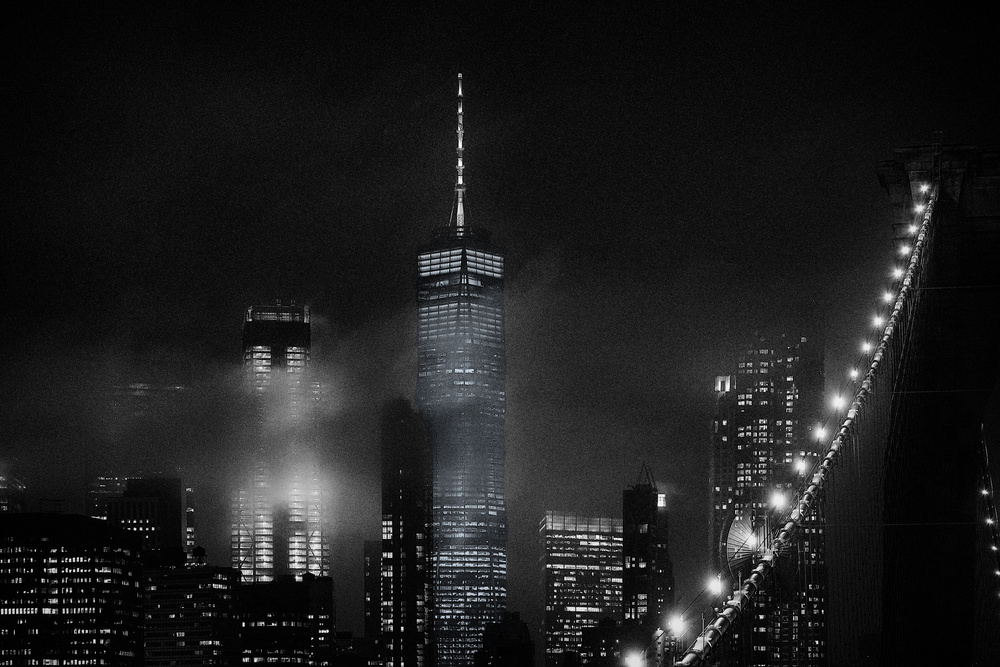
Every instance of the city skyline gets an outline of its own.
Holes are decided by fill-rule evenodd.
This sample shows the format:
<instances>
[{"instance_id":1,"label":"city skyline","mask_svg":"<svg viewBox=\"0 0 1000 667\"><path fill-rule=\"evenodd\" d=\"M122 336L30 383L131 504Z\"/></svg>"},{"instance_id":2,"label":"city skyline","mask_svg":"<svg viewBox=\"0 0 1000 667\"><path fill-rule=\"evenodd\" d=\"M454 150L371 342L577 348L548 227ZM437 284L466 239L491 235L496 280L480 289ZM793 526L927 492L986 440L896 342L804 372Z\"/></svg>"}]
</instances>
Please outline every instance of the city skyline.
<instances>
[{"instance_id":1,"label":"city skyline","mask_svg":"<svg viewBox=\"0 0 1000 667\"><path fill-rule=\"evenodd\" d=\"M549 506L607 516L640 460L650 460L670 498L679 596L701 584L711 556L696 527L709 517L702 486L689 482L706 471L705 435L713 403L705 382L730 367L744 332L804 308L849 331L866 320L893 236L873 167L896 146L927 143L938 128L949 142L996 143L995 111L982 80L996 57L978 30L954 18L932 29L968 35L943 57L909 50L909 38L927 27L920 16L844 18L814 14L701 17L685 13L642 17L471 14L460 22L407 13L378 29L353 16L329 38L323 27L335 17L304 12L273 16L269 30L219 9L193 15L108 8L24 20L7 76L16 92L5 170L14 240L10 271L12 363L4 388L12 406L3 419L11 451L31 494L82 507L84 470L115 459L135 470L194 468L202 517L220 513L216 477L233 458L219 388L233 387L241 314L246 305L293 297L311 306L334 401L322 418L336 437L330 452L338 527L335 559L359 573L335 573L346 605L344 622L360 631L360 537L377 538L378 495L364 492L378 476L374 423L384 400L413 394L415 312L410 271L412 254L434 227L446 224L451 183L451 85L458 69L465 74L477 159L469 206L507 251L508 386L508 499L511 533L511 610L539 609L532 573L536 522ZM103 388L140 382L191 387L182 419L138 447L124 435L105 436L95 425L103 415ZM835 340L828 376L842 373L853 342ZM410 22L434 36L424 48L407 31ZM225 563L227 546L207 545L212 562ZM504 47L511 25L529 26Z\"/></svg>"}]
</instances>

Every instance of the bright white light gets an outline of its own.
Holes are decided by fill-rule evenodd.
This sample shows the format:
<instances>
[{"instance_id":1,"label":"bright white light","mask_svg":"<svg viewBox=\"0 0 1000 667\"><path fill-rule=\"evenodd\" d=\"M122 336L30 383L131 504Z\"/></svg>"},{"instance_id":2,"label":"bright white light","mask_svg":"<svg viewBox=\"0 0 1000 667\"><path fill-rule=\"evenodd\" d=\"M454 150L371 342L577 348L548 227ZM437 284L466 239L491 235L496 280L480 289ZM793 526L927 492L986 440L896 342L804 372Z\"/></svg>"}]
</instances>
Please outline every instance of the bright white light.
<instances>
[{"instance_id":1,"label":"bright white light","mask_svg":"<svg viewBox=\"0 0 1000 667\"><path fill-rule=\"evenodd\" d=\"M893 293L889 291L885 291L882 296L882 300L886 303L890 303L893 301L894 297Z\"/></svg>"},{"instance_id":2,"label":"bright white light","mask_svg":"<svg viewBox=\"0 0 1000 667\"><path fill-rule=\"evenodd\" d=\"M892 271L892 273L893 277L897 279L902 277L904 270L900 267L894 267Z\"/></svg>"},{"instance_id":3,"label":"bright white light","mask_svg":"<svg viewBox=\"0 0 1000 667\"><path fill-rule=\"evenodd\" d=\"M634 652L627 655L625 663L628 667L641 667L644 663L643 654L636 652Z\"/></svg>"},{"instance_id":4,"label":"bright white light","mask_svg":"<svg viewBox=\"0 0 1000 667\"><path fill-rule=\"evenodd\" d=\"M872 322L875 327L879 327L883 325L884 321L882 317L880 316L874 316Z\"/></svg>"},{"instance_id":5,"label":"bright white light","mask_svg":"<svg viewBox=\"0 0 1000 667\"><path fill-rule=\"evenodd\" d=\"M712 595L717 596L721 594L723 589L723 585L721 580L718 576L710 578L707 586Z\"/></svg>"},{"instance_id":6,"label":"bright white light","mask_svg":"<svg viewBox=\"0 0 1000 667\"><path fill-rule=\"evenodd\" d=\"M984 489L981 489L981 494L985 496L986 495L988 495L988 491L986 488L982 488Z\"/></svg>"},{"instance_id":7,"label":"bright white light","mask_svg":"<svg viewBox=\"0 0 1000 667\"><path fill-rule=\"evenodd\" d=\"M756 535L751 534L748 538L746 542L750 548L754 548L757 546L758 542Z\"/></svg>"},{"instance_id":8,"label":"bright white light","mask_svg":"<svg viewBox=\"0 0 1000 667\"><path fill-rule=\"evenodd\" d=\"M779 510L779 511L783 510L786 504L786 498L783 492L778 491L774 491L771 496L770 503L773 508Z\"/></svg>"},{"instance_id":9,"label":"bright white light","mask_svg":"<svg viewBox=\"0 0 1000 667\"><path fill-rule=\"evenodd\" d=\"M682 616L680 614L672 616L667 626L671 629L673 635L676 637L683 635L686 629L686 624L684 621Z\"/></svg>"},{"instance_id":10,"label":"bright white light","mask_svg":"<svg viewBox=\"0 0 1000 667\"><path fill-rule=\"evenodd\" d=\"M819 440L823 440L826 436L826 429L822 427L817 427L816 432L815 430L816 438Z\"/></svg>"},{"instance_id":11,"label":"bright white light","mask_svg":"<svg viewBox=\"0 0 1000 667\"><path fill-rule=\"evenodd\" d=\"M993 519L988 517L985 522L989 525L993 525L994 524L994 520Z\"/></svg>"},{"instance_id":12,"label":"bright white light","mask_svg":"<svg viewBox=\"0 0 1000 667\"><path fill-rule=\"evenodd\" d=\"M995 545L991 545L991 550L993 551L997 551L998 549L999 548Z\"/></svg>"},{"instance_id":13,"label":"bright white light","mask_svg":"<svg viewBox=\"0 0 1000 667\"><path fill-rule=\"evenodd\" d=\"M926 209L926 205L922 204L919 204L914 207L914 211L917 213L922 213Z\"/></svg>"},{"instance_id":14,"label":"bright white light","mask_svg":"<svg viewBox=\"0 0 1000 667\"><path fill-rule=\"evenodd\" d=\"M905 244L901 246L899 250L900 254L905 256L909 254L911 250L910 246L906 244Z\"/></svg>"},{"instance_id":15,"label":"bright white light","mask_svg":"<svg viewBox=\"0 0 1000 667\"><path fill-rule=\"evenodd\" d=\"M849 370L849 375L851 379L857 379L858 375L858 370L853 368Z\"/></svg>"},{"instance_id":16,"label":"bright white light","mask_svg":"<svg viewBox=\"0 0 1000 667\"><path fill-rule=\"evenodd\" d=\"M837 395L831 400L834 409L839 410L843 409L846 403L846 399L842 396Z\"/></svg>"},{"instance_id":17,"label":"bright white light","mask_svg":"<svg viewBox=\"0 0 1000 667\"><path fill-rule=\"evenodd\" d=\"M930 187L929 184L924 183L920 187L920 192L923 193L929 192L928 191Z\"/></svg>"},{"instance_id":18,"label":"bright white light","mask_svg":"<svg viewBox=\"0 0 1000 667\"><path fill-rule=\"evenodd\" d=\"M912 235L912 234L916 234L918 230L918 226L915 224L911 224L908 228L908 233Z\"/></svg>"},{"instance_id":19,"label":"bright white light","mask_svg":"<svg viewBox=\"0 0 1000 667\"><path fill-rule=\"evenodd\" d=\"M866 353L870 351L871 349L871 345L868 341L864 341L861 347L862 351Z\"/></svg>"},{"instance_id":20,"label":"bright white light","mask_svg":"<svg viewBox=\"0 0 1000 667\"><path fill-rule=\"evenodd\" d=\"M806 471L807 465L806 461L803 459L798 459L795 464L796 471L800 474L802 474Z\"/></svg>"}]
</instances>

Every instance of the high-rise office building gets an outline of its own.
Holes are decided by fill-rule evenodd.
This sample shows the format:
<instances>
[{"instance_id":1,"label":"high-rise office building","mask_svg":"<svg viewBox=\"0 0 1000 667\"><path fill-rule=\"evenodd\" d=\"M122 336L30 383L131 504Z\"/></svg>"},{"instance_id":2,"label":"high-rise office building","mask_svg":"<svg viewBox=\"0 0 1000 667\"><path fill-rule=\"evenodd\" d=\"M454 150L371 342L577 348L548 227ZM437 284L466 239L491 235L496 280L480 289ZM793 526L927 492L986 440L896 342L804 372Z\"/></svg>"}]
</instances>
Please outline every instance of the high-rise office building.
<instances>
[{"instance_id":1,"label":"high-rise office building","mask_svg":"<svg viewBox=\"0 0 1000 667\"><path fill-rule=\"evenodd\" d=\"M417 403L430 435L433 485L432 500L432 555L433 635L437 666L469 665L481 644L485 625L501 620L507 601L507 523L504 494L505 443L504 439L506 371L503 290L504 258L490 242L489 232L465 224L462 93L459 77L457 178L452 224L435 232L432 241L419 252L417 265L418 335Z\"/></svg>"},{"instance_id":2,"label":"high-rise office building","mask_svg":"<svg viewBox=\"0 0 1000 667\"><path fill-rule=\"evenodd\" d=\"M306 572L298 582L289 575L281 575L272 582L240 585L238 596L238 608L242 626L241 640L243 664L277 664L307 667L336 664L335 627L336 622L332 579L328 577L316 577Z\"/></svg>"},{"instance_id":3,"label":"high-rise office building","mask_svg":"<svg viewBox=\"0 0 1000 667\"><path fill-rule=\"evenodd\" d=\"M107 519L111 525L141 535L145 563L160 565L182 565L187 559L189 538L193 540L193 533L189 533L187 524L188 512L185 498L186 490L179 478L130 478L120 496L109 498L106 503Z\"/></svg>"},{"instance_id":4,"label":"high-rise office building","mask_svg":"<svg viewBox=\"0 0 1000 667\"><path fill-rule=\"evenodd\" d=\"M232 509L231 558L233 567L240 570L243 583L268 582L280 575L289 574L299 578L307 572L317 576L328 576L330 572L330 546L325 522L324 502L317 463L316 405L320 398L319 384L308 374L310 349L310 314L307 306L283 304L247 308L242 335L243 363L255 418L253 447L246 455L253 465L246 484L234 494Z\"/></svg>"},{"instance_id":5,"label":"high-rise office building","mask_svg":"<svg viewBox=\"0 0 1000 667\"><path fill-rule=\"evenodd\" d=\"M240 664L240 623L236 608L239 575L233 568L212 567L204 565L147 570L144 574L144 663L145 667L190 666L228 666Z\"/></svg>"},{"instance_id":6,"label":"high-rise office building","mask_svg":"<svg viewBox=\"0 0 1000 667\"><path fill-rule=\"evenodd\" d=\"M737 581L752 567L767 543L773 524L820 456L814 431L821 413L823 384L822 345L810 337L782 337L778 340L760 339L740 357L736 374L716 378L717 410L713 431L712 516L714 549L720 573ZM749 614L738 623L722 658L724 664L755 665L823 665L826 660L826 576L821 501L818 513L808 520L794 550L781 556L777 571Z\"/></svg>"},{"instance_id":7,"label":"high-rise office building","mask_svg":"<svg viewBox=\"0 0 1000 667\"><path fill-rule=\"evenodd\" d=\"M0 665L141 665L142 630L140 536L112 527L105 521L77 515L13 513L0 515Z\"/></svg>"},{"instance_id":8,"label":"high-rise office building","mask_svg":"<svg viewBox=\"0 0 1000 667\"><path fill-rule=\"evenodd\" d=\"M382 463L382 535L380 559L380 607L382 651L385 667L424 667L430 660L430 537L428 531L431 518L431 469L429 443L425 426L420 414L405 399L397 399L386 404L381 425Z\"/></svg>"},{"instance_id":9,"label":"high-rise office building","mask_svg":"<svg viewBox=\"0 0 1000 667\"><path fill-rule=\"evenodd\" d=\"M619 619L622 609L622 563L623 528L621 519L615 518L579 516L548 511L540 523L539 532L543 550L545 601L545 661L547 667L557 667L563 664L563 653L571 652L579 654L582 650L583 630L588 627L596 627L603 618Z\"/></svg>"},{"instance_id":10,"label":"high-rise office building","mask_svg":"<svg viewBox=\"0 0 1000 667\"><path fill-rule=\"evenodd\" d=\"M648 468L643 464L637 483L623 491L623 618L626 626L637 625L651 633L661 627L674 599L674 580L672 564L669 554L669 530L666 494L660 493Z\"/></svg>"}]
</instances>

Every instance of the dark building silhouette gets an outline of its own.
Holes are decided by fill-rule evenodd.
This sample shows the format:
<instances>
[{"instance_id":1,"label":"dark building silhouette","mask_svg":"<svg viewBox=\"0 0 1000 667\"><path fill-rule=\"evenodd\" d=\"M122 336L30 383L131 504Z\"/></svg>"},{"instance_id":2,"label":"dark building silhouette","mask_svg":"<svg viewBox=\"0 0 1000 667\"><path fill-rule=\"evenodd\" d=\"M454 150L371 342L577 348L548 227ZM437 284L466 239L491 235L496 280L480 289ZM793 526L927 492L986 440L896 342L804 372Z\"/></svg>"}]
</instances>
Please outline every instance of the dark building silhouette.
<instances>
[{"instance_id":1,"label":"dark building silhouette","mask_svg":"<svg viewBox=\"0 0 1000 667\"><path fill-rule=\"evenodd\" d=\"M651 633L662 626L674 598L674 580L672 563L669 554L669 528L666 495L659 492L648 468L642 465L638 482L623 492L623 604L623 617L626 625L637 624Z\"/></svg>"},{"instance_id":2,"label":"dark building silhouette","mask_svg":"<svg viewBox=\"0 0 1000 667\"><path fill-rule=\"evenodd\" d=\"M112 500L122 496L127 486L128 481L132 479L138 479L139 475L115 475L106 472L90 478L87 483L86 498L86 509L87 515L93 518L108 519L108 503Z\"/></svg>"},{"instance_id":3,"label":"dark building silhouette","mask_svg":"<svg viewBox=\"0 0 1000 667\"><path fill-rule=\"evenodd\" d=\"M617 518L577 516L549 511L542 520L539 529L542 552L543 579L545 590L545 663L547 667L558 667L564 664L566 654L573 654L579 659L584 629L597 625L605 617L620 618L622 606L622 520Z\"/></svg>"},{"instance_id":4,"label":"dark building silhouette","mask_svg":"<svg viewBox=\"0 0 1000 667\"><path fill-rule=\"evenodd\" d=\"M149 570L145 572L143 601L144 623L144 654L146 667L221 665L229 666L241 664L240 635L240 620L237 613L238 573L231 568L190 565L190 566Z\"/></svg>"},{"instance_id":5,"label":"dark building silhouette","mask_svg":"<svg viewBox=\"0 0 1000 667\"><path fill-rule=\"evenodd\" d=\"M503 291L504 257L491 243L488 231L465 225L462 143L463 137L461 84L459 90L458 162L453 225L436 230L430 243L420 250L417 261L418 351L417 405L427 425L430 438L433 479L432 512L432 557L433 637L438 667L468 664L481 644L484 626L500 620L507 600L507 522L504 489L505 443L504 439L506 370Z\"/></svg>"},{"instance_id":6,"label":"dark building silhouette","mask_svg":"<svg viewBox=\"0 0 1000 667\"><path fill-rule=\"evenodd\" d=\"M0 515L0 662L11 665L78 664L141 665L142 631L142 579L140 565L140 536L111 527L104 521L78 515L12 513Z\"/></svg>"},{"instance_id":7,"label":"dark building silhouette","mask_svg":"<svg viewBox=\"0 0 1000 667\"><path fill-rule=\"evenodd\" d=\"M534 667L534 643L531 639L527 624L520 619L520 614L516 612L505 612L500 622L487 624L483 634L483 647L474 654L473 667Z\"/></svg>"},{"instance_id":8,"label":"dark building silhouette","mask_svg":"<svg viewBox=\"0 0 1000 667\"><path fill-rule=\"evenodd\" d=\"M762 337L741 355L736 374L716 378L717 410L713 426L712 517L714 554L720 573L738 583L767 547L772 524L794 497L795 489L817 462L821 444L817 429L821 415L823 384L823 357L821 344L812 337L782 337L774 341ZM781 576L770 579L767 588L758 597L758 608L741 618L722 657L725 665L821 665L826 663L826 621L827 579L821 502L820 511L808 521L793 552L782 556Z\"/></svg>"},{"instance_id":9,"label":"dark building silhouette","mask_svg":"<svg viewBox=\"0 0 1000 667\"><path fill-rule=\"evenodd\" d=\"M26 485L12 473L14 472L8 464L0 462L0 513L20 513L26 511Z\"/></svg>"},{"instance_id":10,"label":"dark building silhouette","mask_svg":"<svg viewBox=\"0 0 1000 667\"><path fill-rule=\"evenodd\" d=\"M375 572L381 583L379 594L382 656L386 667L422 667L430 661L430 574L431 468L429 444L425 425L419 413L405 399L397 399L386 404L381 423L382 465L382 539Z\"/></svg>"},{"instance_id":11,"label":"dark building silhouette","mask_svg":"<svg viewBox=\"0 0 1000 667\"><path fill-rule=\"evenodd\" d=\"M121 496L106 500L107 521L113 526L141 535L145 564L150 565L182 565L187 558L188 540L186 490L179 478L135 478L129 480Z\"/></svg>"},{"instance_id":12,"label":"dark building silhouette","mask_svg":"<svg viewBox=\"0 0 1000 667\"><path fill-rule=\"evenodd\" d=\"M364 619L364 636L375 641L381 647L381 625L382 621L381 590L381 564L382 540L365 540L363 548L363 573L364 603L363 607Z\"/></svg>"},{"instance_id":13,"label":"dark building silhouette","mask_svg":"<svg viewBox=\"0 0 1000 667\"><path fill-rule=\"evenodd\" d=\"M266 582L286 573L300 578L307 572L317 576L328 576L330 572L330 551L323 496L316 459L317 453L316 405L320 398L319 384L308 373L311 347L310 314L308 307L278 304L271 306L252 306L247 309L243 327L242 352L246 383L255 420L253 444L247 455L253 466L243 486L235 492L232 505L231 562L246 583Z\"/></svg>"},{"instance_id":14,"label":"dark building silhouette","mask_svg":"<svg viewBox=\"0 0 1000 667\"><path fill-rule=\"evenodd\" d=\"M242 660L244 664L260 663L311 666L331 664L336 654L333 582L329 577L315 577L307 573L297 582L290 574L268 583L242 584L239 589L239 609L241 621Z\"/></svg>"}]
</instances>

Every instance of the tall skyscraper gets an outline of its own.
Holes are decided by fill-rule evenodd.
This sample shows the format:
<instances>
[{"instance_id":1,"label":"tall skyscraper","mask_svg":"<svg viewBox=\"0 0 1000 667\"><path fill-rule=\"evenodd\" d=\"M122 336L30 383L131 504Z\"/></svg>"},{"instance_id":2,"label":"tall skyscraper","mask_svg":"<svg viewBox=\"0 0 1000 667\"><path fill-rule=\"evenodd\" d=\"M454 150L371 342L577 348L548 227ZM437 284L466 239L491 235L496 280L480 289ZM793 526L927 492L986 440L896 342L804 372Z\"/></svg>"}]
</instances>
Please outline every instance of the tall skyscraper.
<instances>
[{"instance_id":1,"label":"tall skyscraper","mask_svg":"<svg viewBox=\"0 0 1000 667\"><path fill-rule=\"evenodd\" d=\"M813 433L822 407L823 374L822 347L809 337L783 338L773 341L762 338L740 358L736 374L716 378L717 410L713 432L713 542L719 570L736 580L745 575L765 546L772 524L819 456L819 446ZM758 597L759 604L736 626L732 641L723 653L723 664L756 665L821 665L826 663L826 575L822 502L818 513L809 519L793 552L781 556L777 573Z\"/></svg>"},{"instance_id":2,"label":"tall skyscraper","mask_svg":"<svg viewBox=\"0 0 1000 667\"><path fill-rule=\"evenodd\" d=\"M307 572L317 576L328 576L330 572L330 546L324 523L324 504L316 458L317 453L316 406L320 395L318 383L309 377L310 333L310 314L307 306L283 304L247 308L242 337L243 363L255 418L254 445L248 456L253 461L252 481L236 492L233 499L231 542L231 557L233 568L240 570L243 583L271 582L275 576L290 574L300 579Z\"/></svg>"},{"instance_id":3,"label":"tall skyscraper","mask_svg":"<svg viewBox=\"0 0 1000 667\"><path fill-rule=\"evenodd\" d=\"M557 667L563 664L563 654L567 652L581 653L584 628L597 626L603 618L619 619L622 609L622 532L622 520L617 518L587 517L548 511L540 524L539 533L543 548L543 558L545 597L545 667Z\"/></svg>"},{"instance_id":4,"label":"tall skyscraper","mask_svg":"<svg viewBox=\"0 0 1000 667\"><path fill-rule=\"evenodd\" d=\"M431 470L429 444L425 426L420 414L405 399L397 399L386 404L381 426L382 454L382 522L381 563L375 562L376 572L380 572L380 608L382 652L385 667L422 667L430 661L430 537L428 532L431 519Z\"/></svg>"},{"instance_id":5,"label":"tall skyscraper","mask_svg":"<svg viewBox=\"0 0 1000 667\"><path fill-rule=\"evenodd\" d=\"M504 259L485 230L465 225L463 165L463 116L461 80L459 76L457 176L452 224L435 232L432 241L419 252L417 265L418 335L417 401L430 435L433 484L432 503L432 592L434 601L433 632L438 667L470 664L481 643L486 624L501 621L507 598L507 526L504 493L505 353L503 287Z\"/></svg>"},{"instance_id":6,"label":"tall skyscraper","mask_svg":"<svg viewBox=\"0 0 1000 667\"><path fill-rule=\"evenodd\" d=\"M637 625L650 633L663 626L663 622L674 600L674 581L672 563L669 554L669 531L666 495L659 491L648 468L643 464L637 483L623 492L623 616L626 626Z\"/></svg>"}]
</instances>

